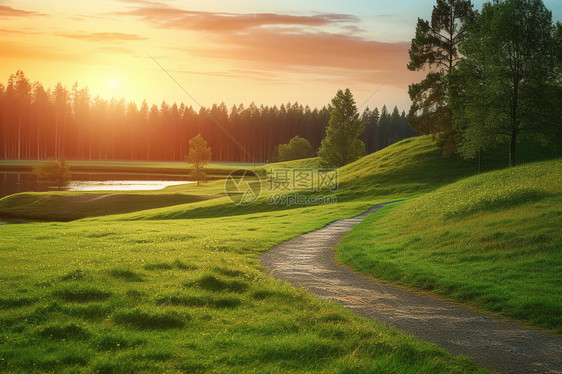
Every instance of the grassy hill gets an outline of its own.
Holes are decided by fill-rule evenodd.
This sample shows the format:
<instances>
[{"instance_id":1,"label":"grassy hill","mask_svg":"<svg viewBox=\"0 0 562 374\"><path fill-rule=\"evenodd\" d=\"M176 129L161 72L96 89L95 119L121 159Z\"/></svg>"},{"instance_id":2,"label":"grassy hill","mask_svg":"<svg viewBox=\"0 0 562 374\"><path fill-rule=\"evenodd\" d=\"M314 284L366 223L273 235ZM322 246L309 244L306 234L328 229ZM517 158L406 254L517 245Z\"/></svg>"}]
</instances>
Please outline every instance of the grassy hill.
<instances>
[{"instance_id":1,"label":"grassy hill","mask_svg":"<svg viewBox=\"0 0 562 374\"><path fill-rule=\"evenodd\" d=\"M345 166L340 169L340 189L338 193L340 200L355 199L359 196L365 197L384 196L413 196L428 192L445 185L477 173L477 160L465 160L455 154L448 156L443 156L440 150L426 135L414 138L406 139ZM544 146L529 139L523 139L518 145L518 163L522 164L562 157L562 153ZM508 166L507 154L508 144L498 146L484 153L482 170L487 171L500 169Z\"/></svg>"},{"instance_id":2,"label":"grassy hill","mask_svg":"<svg viewBox=\"0 0 562 374\"><path fill-rule=\"evenodd\" d=\"M223 182L176 186L153 192L53 193L16 194L0 200L0 214L41 215L45 218L74 219L83 211L94 218L62 223L33 223L0 226L0 349L0 371L52 372L67 371L119 372L150 371L225 372L238 371L418 373L422 372L483 373L466 359L459 358L374 321L363 319L333 303L321 300L279 282L262 272L256 255L289 238L321 227L334 220L354 216L378 202L410 198L369 217L346 238L338 250L342 259L377 276L446 294L454 298L557 330L559 305L560 235L554 229L560 226L560 161L550 161L474 176L475 163L452 156L445 159L427 137L404 140L339 170L338 205L292 207L267 204L267 190L256 204L245 207L234 205L223 195ZM317 158L261 167L316 167ZM519 161L553 157L547 152L541 153L522 150ZM498 150L497 159L488 154L487 169L499 168L506 162ZM133 206L137 211L112 216Z\"/></svg>"},{"instance_id":3,"label":"grassy hill","mask_svg":"<svg viewBox=\"0 0 562 374\"><path fill-rule=\"evenodd\" d=\"M83 193L53 192L49 193L25 193L10 195L0 201L1 211L0 216L8 218L56 221L68 221L90 217L132 212L180 204L188 204L213 198L213 195L198 195L163 193L113 193L109 192Z\"/></svg>"},{"instance_id":4,"label":"grassy hill","mask_svg":"<svg viewBox=\"0 0 562 374\"><path fill-rule=\"evenodd\" d=\"M559 296L562 291L562 160L558 159L490 172L464 179L408 201L384 208L361 223L338 246L339 258L359 271L370 273L376 277L407 285L435 291L461 301L557 331L562 333L562 301Z\"/></svg>"},{"instance_id":5,"label":"grassy hill","mask_svg":"<svg viewBox=\"0 0 562 374\"><path fill-rule=\"evenodd\" d=\"M0 200L0 216L15 218L26 218L42 220L67 221L86 217L103 216L122 213L131 213L109 218L123 220L203 218L238 215L292 208L289 206L268 204L267 198L274 191L268 191L268 185L264 179L261 198L252 205L242 207L233 204L226 198L218 198L224 195L224 181L216 180L198 186L192 185L172 186L160 191L130 192L104 192L107 196L96 204L83 201L96 201L96 194L79 192L14 194ZM338 170L339 190L334 192L323 191L322 194L335 194L340 202L360 199L374 203L404 199L431 191L444 185L474 174L476 170L476 161L466 161L456 155L445 157L429 138L424 136L404 140L363 158ZM522 142L519 147L519 161L525 162L554 157L552 152L532 142ZM318 158L257 166L255 170L264 176L271 168L318 168ZM489 152L485 158L485 169L499 169L507 164L503 147ZM135 202L137 207L132 213L130 202ZM140 194L146 196L146 201L139 198Z\"/></svg>"}]
</instances>

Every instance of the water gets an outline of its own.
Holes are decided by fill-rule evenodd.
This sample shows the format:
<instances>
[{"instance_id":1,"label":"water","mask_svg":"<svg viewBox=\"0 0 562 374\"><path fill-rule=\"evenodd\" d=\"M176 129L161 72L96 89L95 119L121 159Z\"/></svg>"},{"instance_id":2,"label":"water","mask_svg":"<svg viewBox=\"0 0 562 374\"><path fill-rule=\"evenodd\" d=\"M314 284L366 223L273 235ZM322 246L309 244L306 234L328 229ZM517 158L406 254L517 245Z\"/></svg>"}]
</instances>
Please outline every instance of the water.
<instances>
[{"instance_id":1,"label":"water","mask_svg":"<svg viewBox=\"0 0 562 374\"><path fill-rule=\"evenodd\" d=\"M127 191L150 190L159 190L166 187L188 183L195 183L190 181L166 181L156 180L152 181L142 180L113 180L109 181L73 181L68 184L66 190L71 191Z\"/></svg>"},{"instance_id":2,"label":"water","mask_svg":"<svg viewBox=\"0 0 562 374\"><path fill-rule=\"evenodd\" d=\"M168 177L161 175L110 173L91 173L85 174L73 173L73 180L65 187L60 190L73 191L128 191L151 190L159 190L169 186L190 183L195 183L180 176L172 176ZM51 184L39 182L34 174L21 172L0 172L0 198L14 193L27 192L58 191L57 187Z\"/></svg>"}]
</instances>

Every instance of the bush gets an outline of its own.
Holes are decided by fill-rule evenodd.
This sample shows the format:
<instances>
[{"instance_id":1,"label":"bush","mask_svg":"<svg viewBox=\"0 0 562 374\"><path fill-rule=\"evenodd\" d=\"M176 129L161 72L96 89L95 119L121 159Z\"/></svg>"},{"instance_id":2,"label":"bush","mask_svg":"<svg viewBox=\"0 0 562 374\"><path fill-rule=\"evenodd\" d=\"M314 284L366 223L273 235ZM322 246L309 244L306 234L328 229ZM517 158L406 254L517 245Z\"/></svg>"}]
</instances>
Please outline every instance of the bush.
<instances>
[{"instance_id":1,"label":"bush","mask_svg":"<svg viewBox=\"0 0 562 374\"><path fill-rule=\"evenodd\" d=\"M313 149L311 145L307 139L297 136L292 138L288 144L283 144L279 145L278 150L278 157L280 162L307 158L311 157L313 153Z\"/></svg>"},{"instance_id":2,"label":"bush","mask_svg":"<svg viewBox=\"0 0 562 374\"><path fill-rule=\"evenodd\" d=\"M43 180L49 182L55 183L59 189L65 185L70 180L72 176L69 169L68 165L63 161L51 161L39 166L34 168L33 173L37 175L39 180Z\"/></svg>"}]
</instances>

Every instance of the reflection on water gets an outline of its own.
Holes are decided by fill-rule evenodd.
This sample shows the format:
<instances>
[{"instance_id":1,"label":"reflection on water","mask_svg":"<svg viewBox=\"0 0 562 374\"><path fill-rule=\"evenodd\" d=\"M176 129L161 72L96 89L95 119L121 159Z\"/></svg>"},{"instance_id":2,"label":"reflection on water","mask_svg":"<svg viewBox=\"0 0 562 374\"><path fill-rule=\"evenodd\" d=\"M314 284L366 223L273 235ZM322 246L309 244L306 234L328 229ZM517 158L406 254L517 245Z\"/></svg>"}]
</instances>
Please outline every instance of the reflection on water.
<instances>
[{"instance_id":1,"label":"reflection on water","mask_svg":"<svg viewBox=\"0 0 562 374\"><path fill-rule=\"evenodd\" d=\"M143 190L159 190L164 188L170 186L188 183L194 183L187 181L163 181L159 180L155 181L131 180L112 180L110 181L73 181L68 184L66 190L71 191L105 191L109 190L112 191Z\"/></svg>"},{"instance_id":2,"label":"reflection on water","mask_svg":"<svg viewBox=\"0 0 562 374\"><path fill-rule=\"evenodd\" d=\"M180 176L172 176L168 177L160 175L122 174L123 173L107 174L85 174L73 173L73 181L61 190L76 191L103 191L107 190L120 191L158 190L166 187L181 184L194 183ZM14 193L25 192L55 191L59 189L55 186L47 183L37 182L35 175L31 173L11 172L0 172L0 198Z\"/></svg>"}]
</instances>

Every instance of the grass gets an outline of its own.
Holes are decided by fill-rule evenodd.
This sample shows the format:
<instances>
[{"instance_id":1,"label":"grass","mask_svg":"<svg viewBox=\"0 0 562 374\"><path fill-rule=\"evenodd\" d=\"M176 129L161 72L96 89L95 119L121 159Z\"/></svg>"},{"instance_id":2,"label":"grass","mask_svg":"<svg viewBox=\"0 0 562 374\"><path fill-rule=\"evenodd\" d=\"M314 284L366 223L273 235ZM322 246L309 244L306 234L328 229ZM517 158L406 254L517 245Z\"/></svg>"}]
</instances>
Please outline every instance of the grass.
<instances>
[{"instance_id":1,"label":"grass","mask_svg":"<svg viewBox=\"0 0 562 374\"><path fill-rule=\"evenodd\" d=\"M234 205L224 194L224 180L215 180L198 186L194 184L171 186L159 191L127 192L110 191L92 193L72 192L24 193L11 195L0 200L0 217L55 221L69 221L82 218L112 215L109 220L183 219L219 217L285 209L290 207L279 205L269 205L266 198L274 191L268 191L267 181L263 181L261 198L253 204L242 207ZM476 161L467 161L455 155L444 158L438 148L426 136L404 140L339 169L338 176L340 188L335 192L322 191L323 194L337 194L338 201L385 199L390 201L417 196L476 173ZM559 154L528 141L518 145L518 162L526 163L554 157ZM256 171L264 175L270 168L313 168L318 166L318 157L281 163L257 166ZM484 160L485 169L493 170L506 166L504 146L486 153ZM231 165L232 170L241 165Z\"/></svg>"},{"instance_id":2,"label":"grass","mask_svg":"<svg viewBox=\"0 0 562 374\"><path fill-rule=\"evenodd\" d=\"M92 161L66 161L72 172L81 173L119 173L140 174L149 173L155 175L174 175L187 176L190 170L189 165L185 162L131 161L110 161L94 160ZM210 162L205 167L208 171L208 176L222 177L237 169L260 167L265 164L259 164L235 162ZM45 163L45 161L31 160L0 160L0 171L15 171L30 172L33 167Z\"/></svg>"},{"instance_id":3,"label":"grass","mask_svg":"<svg viewBox=\"0 0 562 374\"><path fill-rule=\"evenodd\" d=\"M358 317L336 304L318 299L305 292L281 283L262 272L256 255L291 237L320 227L335 219L352 216L363 211L369 204L365 202L350 202L332 206L305 207L293 210L215 218L183 220L107 221L79 221L64 223L33 223L0 226L0 262L0 289L3 304L11 307L0 311L0 370L7 372L81 371L110 372L148 371L227 372L253 371L262 372L380 372L394 373L447 372L456 373L479 372L467 359L453 357L431 344L422 342L379 323ZM97 235L103 231L111 235Z\"/></svg>"},{"instance_id":4,"label":"grass","mask_svg":"<svg viewBox=\"0 0 562 374\"><path fill-rule=\"evenodd\" d=\"M10 210L22 216L66 220L88 217L71 222L42 222L0 226L0 366L0 372L139 372L378 372L383 373L484 372L465 359L452 356L438 348L379 323L359 317L335 303L325 301L273 279L262 270L256 255L289 238L321 227L334 220L354 216L377 203L407 198L411 200L388 206L353 230L339 248L340 256L353 255L368 272L380 277L441 293L482 308L493 310L557 331L560 287L560 235L554 229L560 226L560 160L475 176L475 162L442 156L426 137L405 140L339 170L338 205L291 207L267 204L267 190L254 205L238 207L223 196L223 181L169 187L161 191L134 193L108 193L115 201L100 198L85 206L81 202L107 193L53 193L19 194L0 200L0 215ZM552 157L547 151L537 155L536 149L521 147L520 162ZM315 167L317 158L260 167L262 171L270 167ZM499 153L490 152L485 159L488 170L499 169L506 162ZM82 208L88 215L72 216Z\"/></svg>"},{"instance_id":5,"label":"grass","mask_svg":"<svg viewBox=\"0 0 562 374\"><path fill-rule=\"evenodd\" d=\"M465 160L456 154L444 157L441 152L428 137L417 137L403 140L382 150L362 158L339 169L340 183L340 188L337 193L339 201L355 200L359 197L399 196L408 197L418 196L459 180L477 174L477 164L475 160ZM518 145L518 163L523 164L562 157L561 153L553 149L543 147L532 140L527 139L521 141ZM505 144L497 147L485 153L482 167L483 171L499 170L508 166L506 154L509 145Z\"/></svg>"},{"instance_id":6,"label":"grass","mask_svg":"<svg viewBox=\"0 0 562 374\"><path fill-rule=\"evenodd\" d=\"M176 193L164 193L159 191L158 193L118 193L104 192L92 193L62 192L40 193L33 192L10 195L0 200L0 216L7 218L17 218L35 220L58 221L69 221L89 217L132 212L181 204L191 203L213 198L213 195L195 195Z\"/></svg>"},{"instance_id":7,"label":"grass","mask_svg":"<svg viewBox=\"0 0 562 374\"><path fill-rule=\"evenodd\" d=\"M467 178L406 202L386 207L357 226L338 246L339 258L356 269L390 281L433 291L487 310L501 313L535 325L562 332L562 301L560 297L562 289L562 213L562 161L558 159L483 174Z\"/></svg>"}]
</instances>

